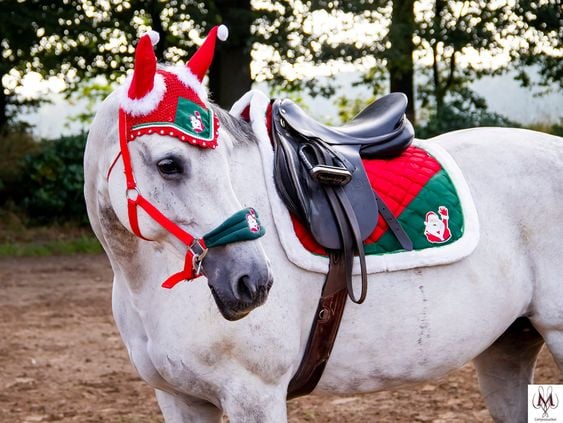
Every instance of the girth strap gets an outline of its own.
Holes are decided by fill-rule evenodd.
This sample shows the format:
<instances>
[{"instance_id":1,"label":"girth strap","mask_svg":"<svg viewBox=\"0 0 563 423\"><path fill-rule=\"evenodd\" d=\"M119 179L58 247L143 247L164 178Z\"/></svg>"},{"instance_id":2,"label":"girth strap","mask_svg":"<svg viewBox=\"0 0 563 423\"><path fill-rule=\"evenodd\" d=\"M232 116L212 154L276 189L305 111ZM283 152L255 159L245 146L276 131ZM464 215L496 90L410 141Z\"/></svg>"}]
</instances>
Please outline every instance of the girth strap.
<instances>
[{"instance_id":1,"label":"girth strap","mask_svg":"<svg viewBox=\"0 0 563 423\"><path fill-rule=\"evenodd\" d=\"M339 252L331 252L329 270L313 321L309 338L299 367L289 384L287 398L290 399L309 394L313 391L322 375L331 353L343 314L348 294L346 287L342 282L346 280L346 266L343 254Z\"/></svg>"}]
</instances>

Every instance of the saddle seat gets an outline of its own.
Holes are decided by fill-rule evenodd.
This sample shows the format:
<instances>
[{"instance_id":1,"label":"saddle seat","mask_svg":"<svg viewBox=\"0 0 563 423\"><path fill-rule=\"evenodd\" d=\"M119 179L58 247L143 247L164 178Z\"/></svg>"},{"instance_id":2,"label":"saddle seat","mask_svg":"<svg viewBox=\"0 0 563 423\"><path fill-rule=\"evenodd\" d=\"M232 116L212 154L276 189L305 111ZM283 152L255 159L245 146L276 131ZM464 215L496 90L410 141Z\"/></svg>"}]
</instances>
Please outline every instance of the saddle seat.
<instances>
[{"instance_id":1,"label":"saddle seat","mask_svg":"<svg viewBox=\"0 0 563 423\"><path fill-rule=\"evenodd\" d=\"M403 93L391 93L373 102L363 110L350 121L339 127L326 126L316 121L297 105L289 99L284 99L279 102L281 116L295 132L306 138L318 138L330 145L350 145L359 146L359 150L362 157L378 158L393 156L399 154L409 145L413 135L413 131L409 121L404 117L408 99Z\"/></svg>"}]
</instances>

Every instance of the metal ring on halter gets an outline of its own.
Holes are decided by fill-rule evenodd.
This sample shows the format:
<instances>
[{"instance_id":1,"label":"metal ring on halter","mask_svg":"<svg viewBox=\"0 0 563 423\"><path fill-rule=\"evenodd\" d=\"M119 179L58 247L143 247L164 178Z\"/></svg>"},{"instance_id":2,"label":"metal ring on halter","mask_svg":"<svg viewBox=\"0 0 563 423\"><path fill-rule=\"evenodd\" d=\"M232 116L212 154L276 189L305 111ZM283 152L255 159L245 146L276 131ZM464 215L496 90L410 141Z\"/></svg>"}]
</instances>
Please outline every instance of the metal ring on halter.
<instances>
[{"instance_id":1,"label":"metal ring on halter","mask_svg":"<svg viewBox=\"0 0 563 423\"><path fill-rule=\"evenodd\" d=\"M200 243L200 239L195 238L193 241L188 247L188 248L195 256L199 256L203 259L207 253L208 249L208 248L203 247ZM200 251L196 251L195 252L194 247L198 247Z\"/></svg>"},{"instance_id":2,"label":"metal ring on halter","mask_svg":"<svg viewBox=\"0 0 563 423\"><path fill-rule=\"evenodd\" d=\"M192 265L198 275L201 274L201 269L203 260L205 257L208 251L208 249L204 249L202 253L203 254L197 255L199 254L194 255L193 259L192 260Z\"/></svg>"},{"instance_id":3,"label":"metal ring on halter","mask_svg":"<svg viewBox=\"0 0 563 423\"><path fill-rule=\"evenodd\" d=\"M136 186L132 188L126 188L125 193L127 199L131 201L136 202L138 198L141 194ZM132 192L136 193L134 195L130 195L131 191Z\"/></svg>"}]
</instances>

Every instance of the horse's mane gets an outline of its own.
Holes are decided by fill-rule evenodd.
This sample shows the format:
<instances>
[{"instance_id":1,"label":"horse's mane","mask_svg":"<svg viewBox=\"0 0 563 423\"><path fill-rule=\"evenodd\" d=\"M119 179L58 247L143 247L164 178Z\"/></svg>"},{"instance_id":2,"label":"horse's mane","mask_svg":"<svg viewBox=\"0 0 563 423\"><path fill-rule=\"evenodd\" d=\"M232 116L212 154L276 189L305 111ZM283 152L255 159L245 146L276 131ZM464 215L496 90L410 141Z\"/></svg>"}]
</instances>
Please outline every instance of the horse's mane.
<instances>
[{"instance_id":1,"label":"horse's mane","mask_svg":"<svg viewBox=\"0 0 563 423\"><path fill-rule=\"evenodd\" d=\"M231 134L235 145L237 144L252 143L257 143L257 139L249 122L236 118L226 111L214 104L210 105L218 117L222 127Z\"/></svg>"}]
</instances>

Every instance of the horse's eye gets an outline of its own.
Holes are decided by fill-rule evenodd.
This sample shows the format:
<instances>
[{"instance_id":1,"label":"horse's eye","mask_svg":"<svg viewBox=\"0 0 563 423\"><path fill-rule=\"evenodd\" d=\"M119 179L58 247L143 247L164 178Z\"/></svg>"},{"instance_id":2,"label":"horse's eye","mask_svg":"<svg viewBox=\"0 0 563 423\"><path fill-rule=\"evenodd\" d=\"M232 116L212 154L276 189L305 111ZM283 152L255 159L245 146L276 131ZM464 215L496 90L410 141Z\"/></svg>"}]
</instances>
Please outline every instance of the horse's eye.
<instances>
[{"instance_id":1,"label":"horse's eye","mask_svg":"<svg viewBox=\"0 0 563 423\"><path fill-rule=\"evenodd\" d=\"M160 173L164 175L168 175L181 174L183 171L182 165L176 160L170 158L166 158L161 160L157 163L157 167Z\"/></svg>"}]
</instances>

